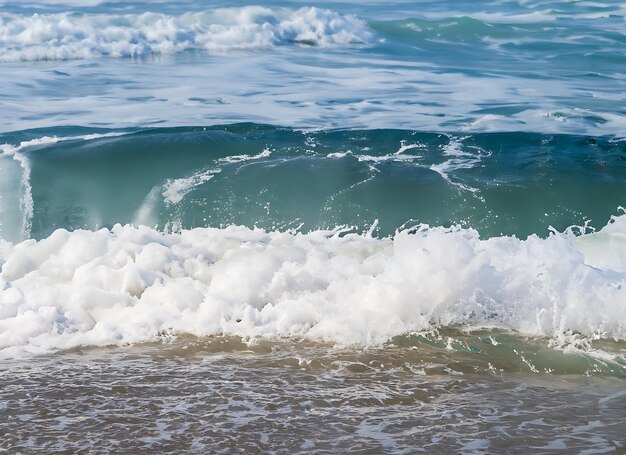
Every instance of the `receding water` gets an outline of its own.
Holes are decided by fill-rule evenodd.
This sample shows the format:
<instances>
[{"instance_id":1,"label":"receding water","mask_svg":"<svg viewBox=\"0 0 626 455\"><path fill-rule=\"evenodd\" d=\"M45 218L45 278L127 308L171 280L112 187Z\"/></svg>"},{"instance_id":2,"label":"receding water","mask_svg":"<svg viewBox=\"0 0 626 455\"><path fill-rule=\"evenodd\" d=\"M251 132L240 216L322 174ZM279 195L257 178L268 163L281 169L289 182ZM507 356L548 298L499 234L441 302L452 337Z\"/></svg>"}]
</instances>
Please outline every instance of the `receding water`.
<instances>
[{"instance_id":1,"label":"receding water","mask_svg":"<svg viewBox=\"0 0 626 455\"><path fill-rule=\"evenodd\" d=\"M403 339L382 348L366 350L334 348L328 345L298 341L263 342L247 345L234 338L199 339L187 338L121 348L82 348L32 359L28 363L9 361L1 366L2 387L0 391L2 448L18 451L113 453L151 453L169 451L199 453L265 452L294 453L380 452L385 453L619 453L624 448L623 423L625 365L609 371L606 364L580 355L551 353L531 341L507 334L486 332L469 335L454 331L432 336L449 347L432 345L425 337ZM555 357L551 362L560 371L533 373L542 356ZM518 354L506 359L495 354L493 343L500 343L503 351L515 350ZM594 370L598 365L604 373L580 374L584 368ZM480 346L464 350L461 346Z\"/></svg>"}]
</instances>

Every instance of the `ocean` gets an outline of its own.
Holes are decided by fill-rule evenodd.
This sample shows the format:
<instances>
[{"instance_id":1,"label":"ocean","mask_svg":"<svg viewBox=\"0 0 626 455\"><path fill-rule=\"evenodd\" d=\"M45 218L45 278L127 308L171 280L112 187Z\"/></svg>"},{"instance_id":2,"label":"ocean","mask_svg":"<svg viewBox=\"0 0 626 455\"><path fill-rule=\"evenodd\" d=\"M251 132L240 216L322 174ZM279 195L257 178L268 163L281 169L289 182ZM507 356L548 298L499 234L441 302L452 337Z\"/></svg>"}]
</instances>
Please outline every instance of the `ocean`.
<instances>
[{"instance_id":1,"label":"ocean","mask_svg":"<svg viewBox=\"0 0 626 455\"><path fill-rule=\"evenodd\" d=\"M250 4L233 1L0 0L0 453L266 453L591 454L626 453L626 7L614 1L470 0L311 1L281 0Z\"/></svg>"}]
</instances>

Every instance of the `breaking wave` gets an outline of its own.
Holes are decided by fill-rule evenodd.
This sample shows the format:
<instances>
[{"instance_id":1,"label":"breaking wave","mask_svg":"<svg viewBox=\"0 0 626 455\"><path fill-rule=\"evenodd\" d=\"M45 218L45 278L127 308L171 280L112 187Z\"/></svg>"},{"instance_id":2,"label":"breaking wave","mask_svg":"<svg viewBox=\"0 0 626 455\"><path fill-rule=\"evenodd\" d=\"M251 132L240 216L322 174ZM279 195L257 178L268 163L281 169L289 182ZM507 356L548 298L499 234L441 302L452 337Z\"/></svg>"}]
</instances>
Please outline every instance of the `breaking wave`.
<instances>
[{"instance_id":1,"label":"breaking wave","mask_svg":"<svg viewBox=\"0 0 626 455\"><path fill-rule=\"evenodd\" d=\"M339 14L330 10L308 7L297 9L273 9L257 6L248 6L239 8L226 8L200 12L190 12L178 16L156 13L118 15L69 13L21 15L8 13L0 13L0 62L79 59L102 56L125 57L140 57L152 54L168 54L190 50L203 50L217 52L266 49L283 45L302 45L326 47L343 47L368 44L372 38L372 33L364 22L353 16Z\"/></svg>"},{"instance_id":2,"label":"breaking wave","mask_svg":"<svg viewBox=\"0 0 626 455\"><path fill-rule=\"evenodd\" d=\"M112 230L84 231L58 230L42 241L28 240L18 244L0 243L0 348L5 356L90 345L114 345L155 340L164 334L230 335L254 338L292 337L328 341L346 345L380 345L397 335L441 326L496 327L557 340L626 339L626 215L616 216L599 232L580 236L556 232L544 239L532 235L525 240L504 236L482 240L474 229L419 226L382 239L339 230L300 233L295 231L274 232L237 226L183 230L178 233L163 233L147 227L115 226Z\"/></svg>"}]
</instances>

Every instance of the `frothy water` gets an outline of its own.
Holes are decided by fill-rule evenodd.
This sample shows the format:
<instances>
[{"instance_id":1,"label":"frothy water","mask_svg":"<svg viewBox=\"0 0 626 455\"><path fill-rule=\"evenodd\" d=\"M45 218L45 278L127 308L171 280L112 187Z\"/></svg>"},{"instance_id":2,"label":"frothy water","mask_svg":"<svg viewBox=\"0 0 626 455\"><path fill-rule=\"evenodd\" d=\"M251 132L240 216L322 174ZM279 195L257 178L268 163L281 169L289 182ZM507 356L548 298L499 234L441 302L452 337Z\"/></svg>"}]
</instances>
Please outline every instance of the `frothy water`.
<instances>
[{"instance_id":1,"label":"frothy water","mask_svg":"<svg viewBox=\"0 0 626 455\"><path fill-rule=\"evenodd\" d=\"M476 371L468 361L468 355L421 345L419 350L406 346L358 352L302 343L262 344L249 347L229 338L212 340L184 340L164 345L143 345L125 349L75 350L52 357L38 357L27 363L3 362L0 371L6 379L0 397L4 404L1 415L20 431L8 433L3 443L18 450L116 452L120 450L138 453L170 452L240 451L257 453L275 450L294 453L359 451L393 453L514 453L567 451L597 453L619 453L622 447L623 379L565 375L553 380L510 370L505 375L497 369Z\"/></svg>"},{"instance_id":2,"label":"frothy water","mask_svg":"<svg viewBox=\"0 0 626 455\"><path fill-rule=\"evenodd\" d=\"M101 56L124 57L139 57L151 54L166 54L198 49L219 52L266 49L276 46L294 44L325 47L367 44L373 36L363 22L353 16L343 16L332 11L311 7L295 10L266 8L258 6L248 6L241 8L226 8L196 13L191 12L178 16L155 13L147 13L136 15L88 15L73 13L21 15L6 13L0 16L0 62L43 60L84 59Z\"/></svg>"},{"instance_id":3,"label":"frothy water","mask_svg":"<svg viewBox=\"0 0 626 455\"><path fill-rule=\"evenodd\" d=\"M80 452L299 453L621 453L626 445L623 431L626 367L626 271L625 8L615 3L558 1L454 2L393 0L389 2L272 0L260 6L220 1L0 0L0 451L24 453Z\"/></svg>"},{"instance_id":4,"label":"frothy water","mask_svg":"<svg viewBox=\"0 0 626 455\"><path fill-rule=\"evenodd\" d=\"M9 226L16 213L21 213L22 229L14 243L2 243L2 314L0 344L6 357L88 345L116 345L157 340L164 334L205 336L234 335L250 339L294 337L362 347L381 346L400 335L452 326L474 329L488 326L548 339L554 348L578 350L622 363L624 354L590 347L596 339L624 340L625 218L618 208L623 188L623 141L573 137L438 134L394 130L374 131L304 132L258 125L234 125L228 127L87 132L71 129L64 135L22 140L33 132L16 133L2 148L5 159L18 160L21 183L20 203L7 212L2 224ZM575 205L588 215L601 208L597 200L583 197L602 190L606 209L596 212L610 221L605 225L583 218L584 226L557 225L559 218L569 222ZM519 230L530 213L519 206L525 198L539 215L522 236L505 235L500 230ZM561 207L534 199L533 184L540 191L548 185ZM436 199L470 209L451 218L446 205L432 204ZM566 176L578 175L576 198ZM392 206L408 194L413 194L407 205ZM381 191L387 194L384 205L375 205ZM11 240L11 230L4 230L4 239ZM436 225L447 219L452 226Z\"/></svg>"},{"instance_id":5,"label":"frothy water","mask_svg":"<svg viewBox=\"0 0 626 455\"><path fill-rule=\"evenodd\" d=\"M319 231L303 234L236 227L183 231L178 234L162 234L151 229L116 226L112 231L56 231L48 239L4 247L2 255L2 313L0 344L5 356L85 345L123 344L154 340L162 334L233 335L250 338L299 337L348 345L380 345L400 334L442 326L495 327L546 337L564 345L602 338L624 340L626 264L626 217L620 216L598 233L575 238L557 233L545 239L532 236L523 241L509 236L480 240L476 231L425 227L398 232L393 239L378 239L363 235Z\"/></svg>"},{"instance_id":6,"label":"frothy water","mask_svg":"<svg viewBox=\"0 0 626 455\"><path fill-rule=\"evenodd\" d=\"M486 6L472 2L456 2L443 8L436 2L321 2L315 6L297 1L278 1L259 6L234 6L221 2L136 2L112 3L52 2L44 4L6 1L0 17L0 81L5 90L0 117L1 132L69 125L116 128L153 125L190 126L250 122L305 128L400 128L427 131L499 132L504 131L624 136L624 8L617 4L557 1L552 3L520 2Z\"/></svg>"}]
</instances>

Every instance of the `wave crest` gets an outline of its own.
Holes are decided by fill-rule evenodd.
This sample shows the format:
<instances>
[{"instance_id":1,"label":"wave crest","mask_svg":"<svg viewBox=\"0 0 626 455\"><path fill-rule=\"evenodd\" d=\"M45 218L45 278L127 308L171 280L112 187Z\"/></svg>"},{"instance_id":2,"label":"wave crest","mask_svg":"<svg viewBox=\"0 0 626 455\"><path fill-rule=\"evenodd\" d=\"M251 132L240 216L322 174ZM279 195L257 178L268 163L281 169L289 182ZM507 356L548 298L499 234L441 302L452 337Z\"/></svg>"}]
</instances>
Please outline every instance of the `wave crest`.
<instances>
[{"instance_id":1,"label":"wave crest","mask_svg":"<svg viewBox=\"0 0 626 455\"><path fill-rule=\"evenodd\" d=\"M511 236L481 240L476 230L425 227L399 232L392 238L381 239L339 231L273 232L234 226L222 229L199 228L166 235L147 227L117 226L111 231L58 231L40 242L29 240L16 245L0 243L0 352L7 355L86 345L111 345L153 340L163 333L187 333L200 336L223 334L246 337L301 337L347 344L378 345L402 333L442 326L497 327L560 340L567 336L626 339L626 215L621 215L598 233L578 236L556 233L545 239L534 236L521 240Z\"/></svg>"},{"instance_id":2,"label":"wave crest","mask_svg":"<svg viewBox=\"0 0 626 455\"><path fill-rule=\"evenodd\" d=\"M154 13L119 15L70 13L22 15L5 13L0 15L0 61L5 62L91 58L105 55L116 57L138 57L153 54L167 54L196 49L217 52L264 49L276 46L294 44L327 47L340 47L368 44L373 36L366 23L353 16L342 15L330 10L311 7L305 7L295 10L248 6L239 8L227 8L201 12L186 13L179 16Z\"/></svg>"}]
</instances>

